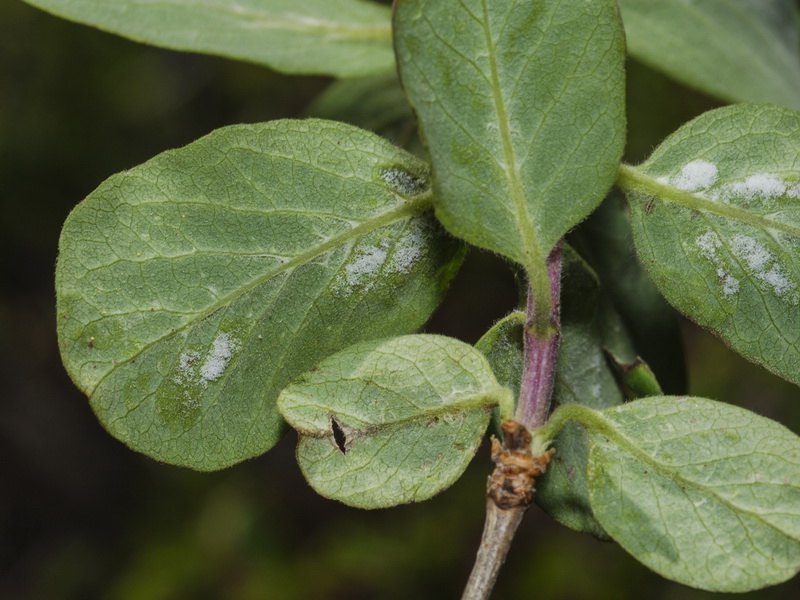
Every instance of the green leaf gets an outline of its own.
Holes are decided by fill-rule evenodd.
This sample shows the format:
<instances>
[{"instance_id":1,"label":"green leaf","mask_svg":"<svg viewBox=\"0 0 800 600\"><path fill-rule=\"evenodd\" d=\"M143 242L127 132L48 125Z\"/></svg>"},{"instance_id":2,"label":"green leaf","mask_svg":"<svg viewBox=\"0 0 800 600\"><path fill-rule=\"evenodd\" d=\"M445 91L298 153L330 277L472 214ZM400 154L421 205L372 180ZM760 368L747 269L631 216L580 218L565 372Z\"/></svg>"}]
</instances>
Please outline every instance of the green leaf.
<instances>
[{"instance_id":1,"label":"green leaf","mask_svg":"<svg viewBox=\"0 0 800 600\"><path fill-rule=\"evenodd\" d=\"M652 397L598 412L579 406L566 407L553 416L553 422L575 419L587 429L591 446L588 465L588 478L592 511L608 533L633 556L663 576L694 587L721 592L743 592L782 582L800 571L800 439L782 425L737 407L701 398Z\"/></svg>"},{"instance_id":2,"label":"green leaf","mask_svg":"<svg viewBox=\"0 0 800 600\"><path fill-rule=\"evenodd\" d=\"M800 113L774 106L738 105L709 112L688 123L663 142L642 166L621 168L619 183L627 191L631 206L634 238L641 259L667 300L698 323L714 331L740 354L795 383L800 383L800 323L797 318L800 301L800 179Z\"/></svg>"},{"instance_id":3,"label":"green leaf","mask_svg":"<svg viewBox=\"0 0 800 600\"><path fill-rule=\"evenodd\" d=\"M630 53L637 58L685 83L726 100L736 102L771 102L800 110L800 43L796 21L797 8L793 0L723 0L700 2L686 2L655 0L619 0Z\"/></svg>"},{"instance_id":4,"label":"green leaf","mask_svg":"<svg viewBox=\"0 0 800 600\"><path fill-rule=\"evenodd\" d=\"M324 74L342 77L362 76L387 72L394 67L389 8L361 0L240 0L236 3L225 0L161 0L157 2L136 0L26 0L26 2L61 17L96 27L134 40L172 49L212 54L262 64L286 73Z\"/></svg>"},{"instance_id":5,"label":"green leaf","mask_svg":"<svg viewBox=\"0 0 800 600\"><path fill-rule=\"evenodd\" d=\"M328 355L357 341L412 331L423 324L437 304L460 259L462 250L440 230L431 216L425 164L371 133L333 122L307 119L223 128L179 150L164 153L142 165L108 179L71 213L63 229L56 277L59 339L63 360L74 382L90 396L93 408L108 430L133 448L167 462L203 469L219 469L270 449L285 429L274 400L289 381Z\"/></svg>"},{"instance_id":6,"label":"green leaf","mask_svg":"<svg viewBox=\"0 0 800 600\"><path fill-rule=\"evenodd\" d=\"M462 473L476 452L488 424L492 406L512 401L510 392L497 383L485 358L471 346L452 338L430 335L410 335L397 338L361 343L331 356L286 388L279 397L279 408L286 419L299 433L297 456L300 467L311 485L322 495L360 508L378 508L427 499L451 485Z\"/></svg>"},{"instance_id":7,"label":"green leaf","mask_svg":"<svg viewBox=\"0 0 800 600\"><path fill-rule=\"evenodd\" d=\"M521 311L515 311L497 322L478 340L475 347L485 355L491 366L494 374L500 384L510 389L516 402L518 398L522 374L524 366L523 347L523 329L527 318L525 313Z\"/></svg>"},{"instance_id":8,"label":"green leaf","mask_svg":"<svg viewBox=\"0 0 800 600\"><path fill-rule=\"evenodd\" d=\"M624 41L615 1L607 0L588 2L545 0L534 2L519 0L404 0L395 6L395 44L401 80L419 120L423 140L428 148L435 176L437 216L450 231L474 244L500 253L522 264L532 276L538 309L546 312L550 299L545 259L558 240L600 202L612 183L624 144Z\"/></svg>"},{"instance_id":9,"label":"green leaf","mask_svg":"<svg viewBox=\"0 0 800 600\"><path fill-rule=\"evenodd\" d=\"M623 361L610 351L606 351L606 356L613 369L626 397L630 399L663 395L663 392L654 374L647 363L639 357L630 362Z\"/></svg>"}]
</instances>

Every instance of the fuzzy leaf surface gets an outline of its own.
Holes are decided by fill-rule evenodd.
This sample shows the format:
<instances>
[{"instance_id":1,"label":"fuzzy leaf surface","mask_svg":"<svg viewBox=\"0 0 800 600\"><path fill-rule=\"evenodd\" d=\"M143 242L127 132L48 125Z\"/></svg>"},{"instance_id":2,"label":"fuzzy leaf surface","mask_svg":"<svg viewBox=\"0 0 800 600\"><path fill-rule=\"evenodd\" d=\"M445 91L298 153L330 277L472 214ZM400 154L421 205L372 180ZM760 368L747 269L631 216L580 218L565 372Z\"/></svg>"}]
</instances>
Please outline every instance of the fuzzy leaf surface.
<instances>
[{"instance_id":1,"label":"fuzzy leaf surface","mask_svg":"<svg viewBox=\"0 0 800 600\"><path fill-rule=\"evenodd\" d=\"M373 134L344 124L306 119L223 128L181 149L163 153L144 164L110 178L72 211L63 228L56 276L59 342L64 364L108 430L130 446L163 461L205 470L221 468L268 450L281 437L285 426L274 402L285 384L326 356L360 340L411 332L424 323L438 302L462 252L432 220L425 164Z\"/></svg>"},{"instance_id":2,"label":"fuzzy leaf surface","mask_svg":"<svg viewBox=\"0 0 800 600\"><path fill-rule=\"evenodd\" d=\"M211 54L262 64L286 73L324 74L342 77L364 76L391 71L394 66L389 8L362 0L240 0L233 2L221 0L24 0L30 4L64 18L100 28L133 40L172 49Z\"/></svg>"},{"instance_id":3,"label":"fuzzy leaf surface","mask_svg":"<svg viewBox=\"0 0 800 600\"><path fill-rule=\"evenodd\" d=\"M771 105L737 105L708 112L685 125L664 141L640 167L622 167L620 181L630 200L634 238L641 259L660 291L680 311L717 334L740 354L793 382L800 384L800 251L800 113Z\"/></svg>"},{"instance_id":4,"label":"fuzzy leaf surface","mask_svg":"<svg viewBox=\"0 0 800 600\"><path fill-rule=\"evenodd\" d=\"M797 25L797 7L794 0L725 0L703 1L619 0L630 53L644 62L691 86L731 102L768 102L800 110L800 42Z\"/></svg>"},{"instance_id":5,"label":"fuzzy leaf surface","mask_svg":"<svg viewBox=\"0 0 800 600\"><path fill-rule=\"evenodd\" d=\"M702 398L652 397L614 407L580 420L587 429L590 440L588 479L592 511L609 535L641 562L665 577L693 587L720 592L743 592L782 582L800 571L800 438L780 424L740 408Z\"/></svg>"},{"instance_id":6,"label":"fuzzy leaf surface","mask_svg":"<svg viewBox=\"0 0 800 600\"><path fill-rule=\"evenodd\" d=\"M412 335L357 344L326 359L315 369L305 374L282 392L278 403L282 414L300 434L297 452L298 463L309 482L321 495L361 508L378 508L427 499L449 486L461 475L479 446L488 424L493 406L511 400L511 392L498 384L485 357L473 347L452 338L430 335Z\"/></svg>"},{"instance_id":7,"label":"fuzzy leaf surface","mask_svg":"<svg viewBox=\"0 0 800 600\"><path fill-rule=\"evenodd\" d=\"M435 176L437 216L450 231L478 246L501 253L523 265L536 282L547 288L545 259L558 240L596 206L610 187L624 144L624 41L615 1L575 2L571 0L462 0L404 0L395 6L395 46L401 79L418 119Z\"/></svg>"}]
</instances>

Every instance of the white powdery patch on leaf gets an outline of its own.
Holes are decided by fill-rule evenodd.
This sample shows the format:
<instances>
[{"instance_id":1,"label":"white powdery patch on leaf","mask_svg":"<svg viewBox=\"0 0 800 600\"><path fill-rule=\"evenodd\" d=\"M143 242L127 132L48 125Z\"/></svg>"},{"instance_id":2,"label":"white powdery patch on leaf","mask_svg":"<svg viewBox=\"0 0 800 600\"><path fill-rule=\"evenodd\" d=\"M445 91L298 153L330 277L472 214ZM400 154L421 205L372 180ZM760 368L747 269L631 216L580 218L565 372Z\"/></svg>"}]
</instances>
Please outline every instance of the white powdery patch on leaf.
<instances>
[{"instance_id":1,"label":"white powdery patch on leaf","mask_svg":"<svg viewBox=\"0 0 800 600\"><path fill-rule=\"evenodd\" d=\"M733 276L724 269L722 260L719 255L719 251L722 247L722 242L718 234L712 231L707 231L696 239L695 244L699 249L701 254L715 267L717 275L722 285L723 296L730 297L738 293L740 286L739 280Z\"/></svg>"},{"instance_id":2,"label":"white powdery patch on leaf","mask_svg":"<svg viewBox=\"0 0 800 600\"><path fill-rule=\"evenodd\" d=\"M742 182L734 182L726 185L721 191L725 194L731 197L740 197L749 200L757 198L770 199L781 197L785 195L787 191L786 183L782 179L772 174L764 173L749 176Z\"/></svg>"},{"instance_id":3,"label":"white powdery patch on leaf","mask_svg":"<svg viewBox=\"0 0 800 600\"><path fill-rule=\"evenodd\" d=\"M389 185L397 191L405 195L415 195L424 191L427 187L427 181L423 178L414 175L408 172L398 168L392 168L381 171L381 178Z\"/></svg>"},{"instance_id":4,"label":"white powdery patch on leaf","mask_svg":"<svg viewBox=\"0 0 800 600\"><path fill-rule=\"evenodd\" d=\"M769 173L758 173L749 176L743 181L732 182L721 186L712 192L712 199L721 200L727 203L736 200L750 202L756 200L766 202L785 197L794 198L800 198L800 184L791 185L775 174Z\"/></svg>"},{"instance_id":5,"label":"white powdery patch on leaf","mask_svg":"<svg viewBox=\"0 0 800 600\"><path fill-rule=\"evenodd\" d=\"M209 381L215 381L221 377L239 343L227 333L220 333L212 343L212 347L203 364L200 369L201 384L206 386Z\"/></svg>"},{"instance_id":6,"label":"white powdery patch on leaf","mask_svg":"<svg viewBox=\"0 0 800 600\"><path fill-rule=\"evenodd\" d=\"M680 172L670 179L670 184L678 189L691 192L708 189L718 180L718 169L714 163L704 160L699 159L686 164L682 167Z\"/></svg>"},{"instance_id":7,"label":"white powdery patch on leaf","mask_svg":"<svg viewBox=\"0 0 800 600\"><path fill-rule=\"evenodd\" d=\"M358 249L355 260L346 265L345 270L345 280L349 286L354 287L364 284L370 285L366 280L379 271L386 261L389 245L388 240L383 240L380 246L371 246Z\"/></svg>"},{"instance_id":8,"label":"white powdery patch on leaf","mask_svg":"<svg viewBox=\"0 0 800 600\"><path fill-rule=\"evenodd\" d=\"M240 345L238 341L227 333L220 332L214 340L208 353L203 356L200 352L189 350L184 351L180 356L178 361L177 374L173 377L173 381L184 388L184 395L186 399L184 405L188 408L193 408L198 404L189 388L198 385L204 388L208 386L209 382L218 380L223 374L231 358Z\"/></svg>"},{"instance_id":9,"label":"white powdery patch on leaf","mask_svg":"<svg viewBox=\"0 0 800 600\"><path fill-rule=\"evenodd\" d=\"M754 277L763 284L772 289L777 296L788 301L794 305L798 304L800 297L797 292L797 286L789 277L775 256L764 246L752 237L738 234L731 239L731 250L736 257L745 263Z\"/></svg>"},{"instance_id":10,"label":"white powdery patch on leaf","mask_svg":"<svg viewBox=\"0 0 800 600\"><path fill-rule=\"evenodd\" d=\"M428 226L416 219L393 245L391 239L385 237L379 245L359 246L354 252L354 258L344 267L344 277L338 276L333 285L333 291L338 294L348 296L356 289L367 291L377 283L381 277L409 273L424 254L429 242Z\"/></svg>"}]
</instances>

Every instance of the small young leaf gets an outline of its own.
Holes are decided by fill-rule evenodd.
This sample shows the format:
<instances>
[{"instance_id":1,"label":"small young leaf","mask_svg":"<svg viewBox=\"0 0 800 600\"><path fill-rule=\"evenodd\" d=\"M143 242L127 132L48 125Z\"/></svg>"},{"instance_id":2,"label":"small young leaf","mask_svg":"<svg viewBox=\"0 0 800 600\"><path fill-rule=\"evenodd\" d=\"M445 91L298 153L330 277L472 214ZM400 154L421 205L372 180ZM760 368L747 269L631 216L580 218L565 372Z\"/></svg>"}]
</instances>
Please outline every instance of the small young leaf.
<instances>
[{"instance_id":1,"label":"small young leaf","mask_svg":"<svg viewBox=\"0 0 800 600\"><path fill-rule=\"evenodd\" d=\"M606 351L606 357L616 376L625 396L630 399L663 395L663 392L654 374L647 363L639 357L630 362L623 361L610 351Z\"/></svg>"},{"instance_id":2,"label":"small young leaf","mask_svg":"<svg viewBox=\"0 0 800 600\"><path fill-rule=\"evenodd\" d=\"M366 76L391 71L394 66L389 8L361 0L238 0L162 0L156 3L136 0L24 0L30 4L61 17L96 27L134 40L168 48L218 55L265 65L286 73L324 74L342 77Z\"/></svg>"},{"instance_id":3,"label":"small young leaf","mask_svg":"<svg viewBox=\"0 0 800 600\"><path fill-rule=\"evenodd\" d=\"M573 418L586 428L590 441L588 480L592 511L609 535L640 561L663 576L694 587L721 592L743 592L782 582L800 571L800 438L778 423L731 405L699 398L655 397L638 400L599 412L580 406L568 406L553 415L552 422Z\"/></svg>"},{"instance_id":4,"label":"small young leaf","mask_svg":"<svg viewBox=\"0 0 800 600\"><path fill-rule=\"evenodd\" d=\"M797 7L794 0L738 0L694 2L655 0L619 0L630 53L641 60L696 88L733 102L769 102L800 110L800 44L796 22Z\"/></svg>"},{"instance_id":5,"label":"small young leaf","mask_svg":"<svg viewBox=\"0 0 800 600\"><path fill-rule=\"evenodd\" d=\"M797 316L800 305L800 204L800 113L770 105L738 105L707 112L678 130L660 145L641 167L622 167L619 180L630 200L635 244L644 264L666 299L689 317L718 334L737 352L795 383L800 383L800 325Z\"/></svg>"},{"instance_id":6,"label":"small young leaf","mask_svg":"<svg viewBox=\"0 0 800 600\"><path fill-rule=\"evenodd\" d=\"M499 383L511 390L516 401L519 395L520 383L524 365L523 348L523 329L527 318L525 313L521 311L515 311L494 324L478 341L475 347L486 356Z\"/></svg>"},{"instance_id":7,"label":"small young leaf","mask_svg":"<svg viewBox=\"0 0 800 600\"><path fill-rule=\"evenodd\" d=\"M268 450L281 436L285 427L274 403L279 392L292 379L328 355L358 341L410 332L423 324L437 304L460 259L461 250L432 220L425 164L373 134L343 124L308 119L229 127L107 180L69 215L62 234L56 277L59 341L64 362L75 383L90 396L93 408L111 433L136 449L164 461L206 470L221 468Z\"/></svg>"},{"instance_id":8,"label":"small young leaf","mask_svg":"<svg viewBox=\"0 0 800 600\"><path fill-rule=\"evenodd\" d=\"M533 279L534 293L542 293L542 311L549 303L546 258L558 240L596 207L610 187L624 144L624 41L615 1L575 2L571 0L462 0L404 0L396 5L394 24L397 59L403 85L417 115L435 175L437 216L450 231L474 244L500 253L522 264Z\"/></svg>"},{"instance_id":9,"label":"small young leaf","mask_svg":"<svg viewBox=\"0 0 800 600\"><path fill-rule=\"evenodd\" d=\"M511 392L497 383L485 358L474 348L455 339L431 335L410 335L402 337L357 344L329 357L289 386L281 394L278 402L282 415L299 433L297 456L299 465L311 485L322 495L360 508L378 508L427 499L451 485L462 473L476 452L486 429L493 405L511 402Z\"/></svg>"}]
</instances>

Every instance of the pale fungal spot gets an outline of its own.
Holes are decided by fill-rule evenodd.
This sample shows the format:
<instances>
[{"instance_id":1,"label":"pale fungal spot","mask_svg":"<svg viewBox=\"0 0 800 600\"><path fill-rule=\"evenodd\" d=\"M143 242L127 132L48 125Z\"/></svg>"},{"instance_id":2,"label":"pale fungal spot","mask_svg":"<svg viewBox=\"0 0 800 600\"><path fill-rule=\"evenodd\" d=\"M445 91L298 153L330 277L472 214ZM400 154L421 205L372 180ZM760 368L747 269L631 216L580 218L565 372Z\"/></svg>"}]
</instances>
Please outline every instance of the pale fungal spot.
<instances>
[{"instance_id":1,"label":"pale fungal spot","mask_svg":"<svg viewBox=\"0 0 800 600\"><path fill-rule=\"evenodd\" d=\"M726 185L719 191L724 197L731 198L736 197L748 200L752 200L756 198L769 199L779 198L785 195L787 191L787 185L783 180L772 174L766 173L760 173L748 177L742 182L734 182Z\"/></svg>"},{"instance_id":2,"label":"pale fungal spot","mask_svg":"<svg viewBox=\"0 0 800 600\"><path fill-rule=\"evenodd\" d=\"M773 290L776 295L787 300L792 304L797 304L800 299L796 291L798 286L790 279L777 259L768 249L753 238L745 235L737 234L731 239L731 248L734 255L745 263L755 278Z\"/></svg>"},{"instance_id":3,"label":"pale fungal spot","mask_svg":"<svg viewBox=\"0 0 800 600\"><path fill-rule=\"evenodd\" d=\"M405 195L416 195L424 191L428 185L425 179L414 175L404 170L397 168L383 169L380 174L381 178L389 185L397 191Z\"/></svg>"},{"instance_id":4,"label":"pale fungal spot","mask_svg":"<svg viewBox=\"0 0 800 600\"><path fill-rule=\"evenodd\" d=\"M233 354L238 349L240 342L228 334L221 331L213 341L209 350L205 355L193 350L185 350L178 359L177 372L172 381L183 388L185 399L182 403L185 409L190 410L198 406L197 391L191 389L200 386L205 389L210 382L218 380L223 374Z\"/></svg>"},{"instance_id":5,"label":"pale fungal spot","mask_svg":"<svg viewBox=\"0 0 800 600\"><path fill-rule=\"evenodd\" d=\"M383 240L379 247L371 246L358 249L355 260L349 263L345 268L345 278L348 285L352 287L360 285L366 278L375 273L382 267L386 260L389 244L388 240Z\"/></svg>"},{"instance_id":6,"label":"pale fungal spot","mask_svg":"<svg viewBox=\"0 0 800 600\"><path fill-rule=\"evenodd\" d=\"M740 286L739 280L729 273L723 268L723 264L718 252L722 246L721 238L714 231L707 231L695 240L695 244L699 249L701 254L715 267L717 275L722 286L723 296L730 297L738 293Z\"/></svg>"},{"instance_id":7,"label":"pale fungal spot","mask_svg":"<svg viewBox=\"0 0 800 600\"><path fill-rule=\"evenodd\" d=\"M709 194L710 199L727 203L734 201L751 202L757 200L768 202L782 198L800 198L800 184L792 185L773 173L757 173L747 177L742 181L735 181L720 186Z\"/></svg>"},{"instance_id":8,"label":"pale fungal spot","mask_svg":"<svg viewBox=\"0 0 800 600\"><path fill-rule=\"evenodd\" d=\"M766 288L793 305L797 305L800 299L796 283L792 281L774 254L752 237L736 233L730 240L729 247L733 257L742 263L752 277L761 284L762 289ZM696 239L695 243L701 254L714 266L722 287L723 294L727 297L735 295L740 290L740 281L728 272L725 262L720 254L723 244L718 234L708 231Z\"/></svg>"},{"instance_id":9,"label":"pale fungal spot","mask_svg":"<svg viewBox=\"0 0 800 600\"><path fill-rule=\"evenodd\" d=\"M234 351L238 346L238 342L232 338L226 333L220 333L214 341L210 352L207 356L200 370L201 382L204 386L210 381L215 381L221 377Z\"/></svg>"},{"instance_id":10,"label":"pale fungal spot","mask_svg":"<svg viewBox=\"0 0 800 600\"><path fill-rule=\"evenodd\" d=\"M420 219L416 219L409 224L408 229L392 244L391 238L384 238L376 245L356 246L349 263L345 265L343 274L338 275L333 284L333 292L339 295L350 295L357 287L366 292L376 284L381 276L385 277L409 273L422 257L429 242L428 225Z\"/></svg>"},{"instance_id":11,"label":"pale fungal spot","mask_svg":"<svg viewBox=\"0 0 800 600\"><path fill-rule=\"evenodd\" d=\"M705 160L695 160L683 166L680 172L669 181L671 185L681 190L692 192L710 188L718 180L718 168L712 163Z\"/></svg>"}]
</instances>

